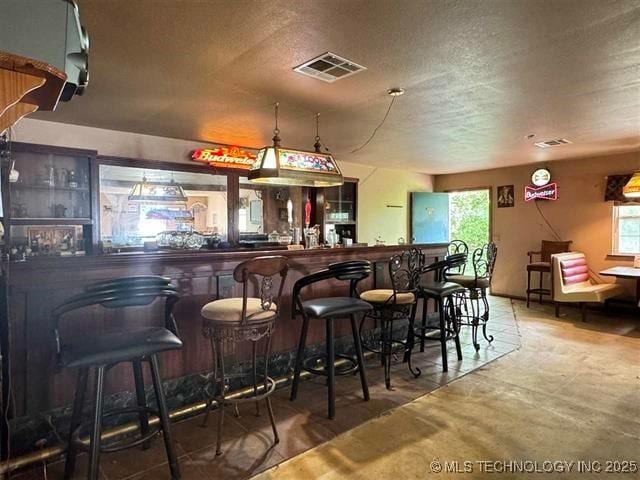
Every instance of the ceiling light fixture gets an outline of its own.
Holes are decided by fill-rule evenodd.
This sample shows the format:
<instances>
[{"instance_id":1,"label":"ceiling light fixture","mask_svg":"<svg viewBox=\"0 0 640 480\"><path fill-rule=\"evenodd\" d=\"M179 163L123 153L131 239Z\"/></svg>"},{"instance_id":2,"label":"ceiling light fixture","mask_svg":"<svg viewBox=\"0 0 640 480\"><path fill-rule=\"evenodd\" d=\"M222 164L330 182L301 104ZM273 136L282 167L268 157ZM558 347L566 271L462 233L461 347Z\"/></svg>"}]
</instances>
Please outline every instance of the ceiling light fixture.
<instances>
[{"instance_id":1,"label":"ceiling light fixture","mask_svg":"<svg viewBox=\"0 0 640 480\"><path fill-rule=\"evenodd\" d=\"M291 149L281 147L278 124L278 114L279 102L274 104L275 110L275 124L273 140L273 145L262 148L258 153L256 160L249 172L248 177L251 182L261 184L321 187L339 186L344 183L340 169L331 154L325 154L320 152L321 146L318 131L319 114L316 115L316 136L315 151L311 152Z\"/></svg>"},{"instance_id":2,"label":"ceiling light fixture","mask_svg":"<svg viewBox=\"0 0 640 480\"><path fill-rule=\"evenodd\" d=\"M623 188L623 195L628 198L632 198L635 199L640 198L640 171L636 171L627 183Z\"/></svg>"},{"instance_id":3,"label":"ceiling light fixture","mask_svg":"<svg viewBox=\"0 0 640 480\"><path fill-rule=\"evenodd\" d=\"M387 94L394 97L400 96L404 94L405 92L405 90L403 88L395 87L387 90Z\"/></svg>"},{"instance_id":4,"label":"ceiling light fixture","mask_svg":"<svg viewBox=\"0 0 640 480\"><path fill-rule=\"evenodd\" d=\"M180 202L185 203L188 199L182 187L175 183L173 178L169 184L164 183L148 182L145 176L143 175L142 181L134 184L127 199L131 202L144 202L167 203Z\"/></svg>"}]
</instances>

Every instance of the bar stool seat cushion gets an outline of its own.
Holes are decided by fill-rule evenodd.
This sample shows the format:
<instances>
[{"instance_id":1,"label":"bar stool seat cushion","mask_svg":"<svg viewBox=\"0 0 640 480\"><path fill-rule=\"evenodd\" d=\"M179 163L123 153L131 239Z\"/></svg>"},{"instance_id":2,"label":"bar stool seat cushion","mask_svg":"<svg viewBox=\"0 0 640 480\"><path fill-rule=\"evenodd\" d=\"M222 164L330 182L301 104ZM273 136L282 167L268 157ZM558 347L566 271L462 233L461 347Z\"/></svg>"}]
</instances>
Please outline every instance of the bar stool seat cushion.
<instances>
[{"instance_id":1,"label":"bar stool seat cushion","mask_svg":"<svg viewBox=\"0 0 640 480\"><path fill-rule=\"evenodd\" d=\"M363 292L360 296L361 299L374 304L386 303L393 304L394 289L376 289L374 290L370 290ZM415 302L415 295L410 292L397 292L395 299L395 304L411 304Z\"/></svg>"},{"instance_id":2,"label":"bar stool seat cushion","mask_svg":"<svg viewBox=\"0 0 640 480\"><path fill-rule=\"evenodd\" d=\"M472 275L448 275L447 280L462 286L466 288L489 288L490 283L488 278L477 278Z\"/></svg>"},{"instance_id":3,"label":"bar stool seat cushion","mask_svg":"<svg viewBox=\"0 0 640 480\"><path fill-rule=\"evenodd\" d=\"M158 327L149 327L136 330L131 330L95 335L80 336L62 347L60 358L61 365L65 367L84 367L114 364L154 354L159 352L182 348L182 341L166 328Z\"/></svg>"},{"instance_id":4,"label":"bar stool seat cushion","mask_svg":"<svg viewBox=\"0 0 640 480\"><path fill-rule=\"evenodd\" d=\"M444 298L450 296L455 293L466 290L465 288L458 283L450 282L428 282L421 285L420 290L421 294L430 298Z\"/></svg>"},{"instance_id":5,"label":"bar stool seat cushion","mask_svg":"<svg viewBox=\"0 0 640 480\"><path fill-rule=\"evenodd\" d=\"M319 298L301 302L305 312L311 317L316 318L326 318L344 316L357 313L371 311L373 307L365 301L352 297L330 297L328 298Z\"/></svg>"},{"instance_id":6,"label":"bar stool seat cushion","mask_svg":"<svg viewBox=\"0 0 640 480\"><path fill-rule=\"evenodd\" d=\"M240 322L242 319L243 297L229 298L216 300L205 305L201 310L201 314L205 319L217 322ZM273 318L277 310L276 304L273 302L268 310L262 309L262 300L258 298L247 297L247 304L246 315L248 322L259 322Z\"/></svg>"},{"instance_id":7,"label":"bar stool seat cushion","mask_svg":"<svg viewBox=\"0 0 640 480\"><path fill-rule=\"evenodd\" d=\"M552 271L551 270L551 263L549 262L533 262L528 264L527 265L527 271L548 272Z\"/></svg>"}]
</instances>

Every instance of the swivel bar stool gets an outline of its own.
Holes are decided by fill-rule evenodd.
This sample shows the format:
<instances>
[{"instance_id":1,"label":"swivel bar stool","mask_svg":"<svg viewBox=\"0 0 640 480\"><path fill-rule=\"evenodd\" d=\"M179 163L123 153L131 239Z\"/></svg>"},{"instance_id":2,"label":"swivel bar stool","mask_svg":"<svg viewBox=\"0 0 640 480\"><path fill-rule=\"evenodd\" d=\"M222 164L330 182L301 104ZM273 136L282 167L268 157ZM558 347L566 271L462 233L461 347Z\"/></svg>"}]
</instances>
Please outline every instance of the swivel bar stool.
<instances>
[{"instance_id":1,"label":"swivel bar stool","mask_svg":"<svg viewBox=\"0 0 640 480\"><path fill-rule=\"evenodd\" d=\"M421 278L418 289L418 296L423 302L421 327L417 331L412 325L408 332L408 341L409 346L405 359L409 362L416 336L421 340L420 350L424 352L424 342L428 340L440 341L442 355L443 371L448 371L447 340L454 339L458 360L462 360L462 351L459 336L459 327L455 307L455 294L465 291L463 286L447 281L447 273L452 270L456 271L464 267L467 257L466 253L458 253L449 256L444 260L436 262L424 267L420 271ZM434 300L436 304L436 310L439 322L437 327L432 326L427 323L427 314L428 300ZM435 278L431 279L423 278L432 271ZM420 374L420 369L417 368L412 372L417 378ZM438 331L438 336L433 336L430 331Z\"/></svg>"},{"instance_id":2,"label":"swivel bar stool","mask_svg":"<svg viewBox=\"0 0 640 480\"><path fill-rule=\"evenodd\" d=\"M293 290L293 303L292 316L301 315L303 320L300 339L298 345L290 398L291 402L296 399L302 367L313 374L326 376L328 389L328 417L332 420L335 416L335 374L342 375L352 373L357 369L359 371L364 400L369 401L369 394L365 371L363 355L356 320L356 314L369 312L372 308L370 304L358 298L357 284L372 273L371 262L355 260L332 264L326 269L299 279L295 284ZM349 296L332 297L303 300L301 291L312 284L331 279L335 279L349 282ZM326 327L326 354L312 357L305 360L304 355L310 319L324 320ZM356 358L345 355L336 355L334 347L334 320L348 317L350 320ZM335 356L348 360L353 367L337 372L335 368ZM322 368L316 368L309 365L322 359Z\"/></svg>"},{"instance_id":3,"label":"swivel bar stool","mask_svg":"<svg viewBox=\"0 0 640 480\"><path fill-rule=\"evenodd\" d=\"M276 383L268 374L269 357L271 352L271 342L279 312L281 297L288 269L286 257L280 256L265 256L251 259L241 263L234 269L233 276L236 282L242 283L243 297L219 299L205 305L200 312L203 318L203 333L210 341L213 358L213 373L210 384L205 388L208 397L207 408L203 423L205 427L211 409L215 401L219 409L217 433L216 456L221 454L222 437L225 407L232 404L236 410L239 404L254 402L259 416L259 401L265 400L274 437L274 444L279 442L270 396L275 389ZM229 375L225 372L225 349L241 342L251 342L252 352L252 372ZM251 378L253 386L253 395L238 398L227 398L231 377ZM264 342L264 370L260 379L257 370L257 348L260 341ZM259 285L259 298L249 296L249 286L254 282ZM275 295L273 277L278 275L280 284Z\"/></svg>"},{"instance_id":4,"label":"swivel bar stool","mask_svg":"<svg viewBox=\"0 0 640 480\"><path fill-rule=\"evenodd\" d=\"M89 373L92 368L95 376L94 388L93 419L90 432L88 480L97 480L99 473L99 458L101 452L113 452L140 445L146 445L158 432L162 431L172 479L177 480L181 477L170 429L170 422L159 371L157 353L182 348L182 343L177 335L177 330L172 311L175 304L179 299L178 293L167 278L155 276L120 278L89 286L82 294L72 297L53 311L52 316L55 327L55 336L58 367L79 369L68 441L64 478L69 479L73 475L77 451L88 449L79 439L82 428L82 411ZM164 300L164 327L147 327L97 334L78 335L68 341L64 338L63 319L68 314L94 306L100 306L118 313L117 309L150 306L156 300ZM121 362L131 362L133 366L138 406L103 413L105 375L110 368ZM101 445L102 419L126 413L137 413L140 421L140 436L131 441ZM157 411L147 406L141 365L144 360L149 362L158 407ZM149 413L159 417L159 427L150 431L148 419Z\"/></svg>"},{"instance_id":5,"label":"swivel bar stool","mask_svg":"<svg viewBox=\"0 0 640 480\"><path fill-rule=\"evenodd\" d=\"M419 249L413 248L392 257L388 263L388 268L392 289L375 289L362 292L360 298L368 302L373 306L373 310L363 317L360 328L360 333L363 334L364 321L368 318L373 318L376 324L380 320L380 340L370 339L363 341L364 348L380 355L381 362L384 369L385 383L386 389L391 389L390 369L392 356L398 347L404 350L406 358L410 361L410 357L406 356L407 343L394 336L394 324L401 320L408 320L411 327L414 320L420 269L424 261L424 257ZM412 371L410 363L408 368Z\"/></svg>"}]
</instances>

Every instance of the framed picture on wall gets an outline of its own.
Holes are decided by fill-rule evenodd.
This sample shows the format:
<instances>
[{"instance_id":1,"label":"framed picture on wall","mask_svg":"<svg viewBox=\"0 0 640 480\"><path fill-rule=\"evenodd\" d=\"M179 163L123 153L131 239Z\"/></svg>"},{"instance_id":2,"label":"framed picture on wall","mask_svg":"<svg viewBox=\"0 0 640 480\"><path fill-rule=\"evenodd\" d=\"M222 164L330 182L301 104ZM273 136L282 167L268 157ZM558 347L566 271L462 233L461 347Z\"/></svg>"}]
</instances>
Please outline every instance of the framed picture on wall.
<instances>
[{"instance_id":1,"label":"framed picture on wall","mask_svg":"<svg viewBox=\"0 0 640 480\"><path fill-rule=\"evenodd\" d=\"M514 207L515 200L514 191L514 185L507 185L503 186L499 186L497 189L497 196L498 194L497 202L498 208L507 208Z\"/></svg>"}]
</instances>

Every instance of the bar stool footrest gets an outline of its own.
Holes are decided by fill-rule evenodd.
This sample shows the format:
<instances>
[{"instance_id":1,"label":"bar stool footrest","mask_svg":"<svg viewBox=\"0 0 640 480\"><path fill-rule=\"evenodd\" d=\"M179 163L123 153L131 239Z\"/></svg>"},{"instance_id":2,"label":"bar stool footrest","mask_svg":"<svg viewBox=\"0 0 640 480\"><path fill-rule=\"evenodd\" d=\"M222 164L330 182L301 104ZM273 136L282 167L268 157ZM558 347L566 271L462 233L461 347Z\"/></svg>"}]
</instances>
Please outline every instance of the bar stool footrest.
<instances>
[{"instance_id":1,"label":"bar stool footrest","mask_svg":"<svg viewBox=\"0 0 640 480\"><path fill-rule=\"evenodd\" d=\"M162 429L160 423L153 425L149 421L149 431L146 435L138 434L135 438L100 446L100 453L112 453L135 447L141 445L157 436ZM159 412L153 408L147 407L128 407L111 411L103 414L102 419L106 418L129 413L146 413L150 416L155 416L160 419ZM83 426L82 424L74 430L72 437L72 441L74 445L78 450L86 452L90 450L89 444L80 440L80 432Z\"/></svg>"},{"instance_id":2,"label":"bar stool footrest","mask_svg":"<svg viewBox=\"0 0 640 480\"><path fill-rule=\"evenodd\" d=\"M268 382L266 392L264 388L264 381L258 384L258 395L253 395L245 396L238 398L232 398L233 393L231 393L223 399L220 395L208 395L208 398L215 401L219 405L223 403L226 405L233 405L252 402L253 403L262 400L270 396L275 391L276 383L274 379L270 377L267 377L267 384Z\"/></svg>"},{"instance_id":3,"label":"bar stool footrest","mask_svg":"<svg viewBox=\"0 0 640 480\"><path fill-rule=\"evenodd\" d=\"M358 371L357 360L355 358L345 354L336 354L334 357L346 360L348 363L336 366L335 371L335 375L347 375L352 374ZM315 375L328 376L324 366L317 368L309 365L313 363L316 363L320 360L324 360L323 366L326 362L326 355L322 354L317 354L305 359L303 362L303 369Z\"/></svg>"}]
</instances>

